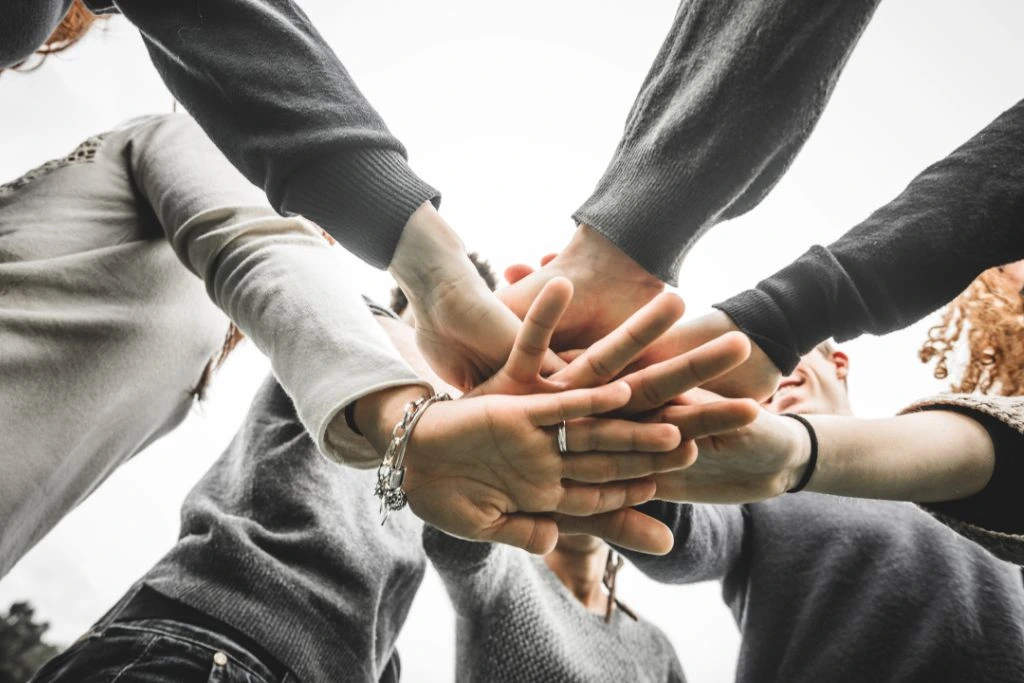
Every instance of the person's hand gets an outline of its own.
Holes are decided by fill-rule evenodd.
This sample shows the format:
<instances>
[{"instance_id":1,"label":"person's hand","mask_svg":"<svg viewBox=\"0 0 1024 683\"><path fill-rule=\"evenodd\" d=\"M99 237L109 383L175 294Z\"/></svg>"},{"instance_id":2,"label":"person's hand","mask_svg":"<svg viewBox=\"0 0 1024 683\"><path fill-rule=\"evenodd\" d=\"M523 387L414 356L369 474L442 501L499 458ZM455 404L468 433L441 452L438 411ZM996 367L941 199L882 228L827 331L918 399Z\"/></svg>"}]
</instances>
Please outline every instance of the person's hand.
<instances>
[{"instance_id":1,"label":"person's hand","mask_svg":"<svg viewBox=\"0 0 1024 683\"><path fill-rule=\"evenodd\" d=\"M566 277L573 283L576 292L570 306L561 320L553 338L554 349L560 350L586 347L609 333L664 289L664 283L650 274L594 229L582 224L566 248L537 271L529 270L519 273L511 268L505 275L512 285L498 292L498 297L520 318L524 317L530 306L546 283L556 277Z\"/></svg>"},{"instance_id":2,"label":"person's hand","mask_svg":"<svg viewBox=\"0 0 1024 683\"><path fill-rule=\"evenodd\" d=\"M499 292L498 296L521 317L546 283L563 276L576 284L577 293L552 338L552 345L564 358L573 359L580 353L577 349L587 348L646 303L657 297L664 286L592 229L584 225L564 253L545 256L538 271L524 263L511 266L504 273L511 286ZM727 333L740 331L725 313L716 310L706 315L677 324L639 352L630 369L635 370L673 359ZM756 344L751 344L749 358L741 365L707 383L705 388L727 397L747 397L762 401L773 393L781 377L778 368ZM603 259L585 257L580 253L604 255Z\"/></svg>"},{"instance_id":3,"label":"person's hand","mask_svg":"<svg viewBox=\"0 0 1024 683\"><path fill-rule=\"evenodd\" d=\"M499 370L508 356L521 321L491 293L466 255L463 244L430 203L426 201L410 218L403 231L389 269L406 295L415 318L417 344L426 359L442 379L463 390L473 387ZM554 370L564 365L554 354L546 354L546 370Z\"/></svg>"},{"instance_id":4,"label":"person's hand","mask_svg":"<svg viewBox=\"0 0 1024 683\"><path fill-rule=\"evenodd\" d=\"M414 513L445 532L465 538L503 542L537 552L547 552L557 540L558 522L546 512L564 516L599 515L588 527L590 532L623 546L654 553L668 552L673 539L665 525L628 508L654 495L652 481L628 481L681 467L690 454L679 451L679 431L671 425L589 417L625 407L630 400L629 384L618 382L600 387L547 394L519 396L475 395L432 405L424 414L408 443L404 488ZM520 331L508 361L488 387L520 391L545 386L540 371L552 324L571 297L571 286L564 280L552 283L540 295ZM423 392L417 387L400 387L371 394L356 403L355 420L380 453L386 448L390 428L401 416L404 404ZM677 316L654 313L633 330L643 337L667 328ZM623 355L622 344L605 345L604 362L624 365L633 354ZM567 420L568 455L557 451L555 426Z\"/></svg>"},{"instance_id":5,"label":"person's hand","mask_svg":"<svg viewBox=\"0 0 1024 683\"><path fill-rule=\"evenodd\" d=\"M659 411L652 419L677 425L684 438L697 433L698 458L690 468L656 476L658 499L679 502L720 503L750 503L780 495L798 482L807 464L810 451L809 437L804 427L795 420L771 413L748 399L726 399L701 389L695 389Z\"/></svg>"},{"instance_id":6,"label":"person's hand","mask_svg":"<svg viewBox=\"0 0 1024 683\"><path fill-rule=\"evenodd\" d=\"M730 332L740 332L732 320L723 311L715 310L708 314L676 325L647 348L638 358L633 367L642 367L672 359L710 341ZM780 371L765 353L756 344L750 343L750 357L740 365L704 384L703 388L727 397L746 397L761 402L773 394L781 378Z\"/></svg>"},{"instance_id":7,"label":"person's hand","mask_svg":"<svg viewBox=\"0 0 1024 683\"><path fill-rule=\"evenodd\" d=\"M558 540L558 523L543 513L586 516L617 511L650 499L656 490L651 480L631 480L677 464L673 451L680 438L673 428L648 432L622 420L579 419L613 410L627 403L630 390L621 382L598 388L520 397L486 396L436 404L427 411L411 437L407 454L404 488L413 512L435 526L462 538L508 543L536 553L548 553ZM618 526L609 525L597 534L648 552L663 553L671 548L671 536L667 529L645 530L639 540L621 536ZM561 454L556 447L555 427L564 419L568 420L568 455ZM658 451L667 453L662 465Z\"/></svg>"}]
</instances>

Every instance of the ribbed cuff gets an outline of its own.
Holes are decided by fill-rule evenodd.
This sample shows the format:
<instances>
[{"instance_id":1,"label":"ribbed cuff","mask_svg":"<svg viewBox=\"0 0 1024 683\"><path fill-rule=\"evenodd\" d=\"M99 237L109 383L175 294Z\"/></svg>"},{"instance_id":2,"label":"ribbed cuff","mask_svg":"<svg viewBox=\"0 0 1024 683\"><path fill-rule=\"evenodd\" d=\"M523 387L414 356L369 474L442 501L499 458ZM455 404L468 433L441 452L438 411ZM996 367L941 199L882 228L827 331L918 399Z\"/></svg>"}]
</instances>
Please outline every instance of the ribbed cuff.
<instances>
[{"instance_id":1,"label":"ribbed cuff","mask_svg":"<svg viewBox=\"0 0 1024 683\"><path fill-rule=\"evenodd\" d=\"M494 543L469 541L455 537L428 524L424 524L422 535L423 547L429 559L439 571L453 572L452 571L470 572L484 565L496 547Z\"/></svg>"},{"instance_id":2,"label":"ribbed cuff","mask_svg":"<svg viewBox=\"0 0 1024 683\"><path fill-rule=\"evenodd\" d=\"M684 169L674 168L652 155L632 153L616 155L592 195L572 216L578 224L585 224L595 229L655 277L673 286L678 285L678 274L685 255L714 222L707 214L707 205L694 201L686 186L689 173Z\"/></svg>"},{"instance_id":3,"label":"ribbed cuff","mask_svg":"<svg viewBox=\"0 0 1024 683\"><path fill-rule=\"evenodd\" d=\"M418 207L428 200L438 206L440 202L440 193L415 175L399 151L374 148L349 151L313 162L295 172L280 203L281 211L299 214L318 224L347 249L369 264L382 269L388 267L406 222Z\"/></svg>"},{"instance_id":4,"label":"ribbed cuff","mask_svg":"<svg viewBox=\"0 0 1024 683\"><path fill-rule=\"evenodd\" d=\"M826 248L815 245L794 262L758 284L756 289L746 291L714 306L728 315L769 357L785 376L794 370L801 356L831 336L841 341L858 335L864 307L854 287L842 266Z\"/></svg>"},{"instance_id":5,"label":"ribbed cuff","mask_svg":"<svg viewBox=\"0 0 1024 683\"><path fill-rule=\"evenodd\" d=\"M767 355L784 376L790 374L799 362L801 356L795 350L795 343L785 317L773 300L766 293L751 288L723 302L713 305L713 307L727 314L741 331Z\"/></svg>"}]
</instances>

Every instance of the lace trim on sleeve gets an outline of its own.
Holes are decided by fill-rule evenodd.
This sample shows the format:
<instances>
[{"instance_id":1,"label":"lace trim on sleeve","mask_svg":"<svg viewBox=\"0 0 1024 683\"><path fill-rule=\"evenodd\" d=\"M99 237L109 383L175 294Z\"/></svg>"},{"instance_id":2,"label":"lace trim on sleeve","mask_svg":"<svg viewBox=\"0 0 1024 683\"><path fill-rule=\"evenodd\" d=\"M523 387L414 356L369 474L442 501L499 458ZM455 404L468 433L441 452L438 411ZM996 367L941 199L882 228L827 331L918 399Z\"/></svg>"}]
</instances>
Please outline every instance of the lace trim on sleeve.
<instances>
[{"instance_id":1,"label":"lace trim on sleeve","mask_svg":"<svg viewBox=\"0 0 1024 683\"><path fill-rule=\"evenodd\" d=\"M94 161L97 152L107 134L102 134L87 139L66 156L48 161L38 167L27 172L15 180L0 186L0 197L4 197L14 193L38 179L60 168L77 163L89 163Z\"/></svg>"}]
</instances>

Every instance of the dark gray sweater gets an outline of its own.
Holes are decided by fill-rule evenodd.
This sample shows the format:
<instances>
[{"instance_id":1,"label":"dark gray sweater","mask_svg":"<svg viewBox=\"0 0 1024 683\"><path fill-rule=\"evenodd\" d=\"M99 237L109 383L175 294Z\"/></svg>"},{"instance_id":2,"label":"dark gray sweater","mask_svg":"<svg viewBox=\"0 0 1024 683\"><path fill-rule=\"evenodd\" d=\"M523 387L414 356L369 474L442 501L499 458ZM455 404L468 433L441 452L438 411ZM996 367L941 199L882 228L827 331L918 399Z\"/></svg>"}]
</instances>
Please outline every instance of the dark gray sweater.
<instances>
[{"instance_id":1,"label":"dark gray sweater","mask_svg":"<svg viewBox=\"0 0 1024 683\"><path fill-rule=\"evenodd\" d=\"M264 190L276 210L300 214L319 224L347 248L376 267L387 267L408 217L426 200L439 201L439 194L409 169L404 147L391 133L299 6L291 0L83 0L92 11L100 13L120 12L139 29L154 63L168 87L230 161L253 183ZM11 64L29 55L46 37L66 11L71 0L0 0L0 65Z\"/></svg>"},{"instance_id":2,"label":"dark gray sweater","mask_svg":"<svg viewBox=\"0 0 1024 683\"><path fill-rule=\"evenodd\" d=\"M674 284L684 254L709 227L754 208L781 177L813 129L850 54L879 0L688 0L682 3L666 40L642 86L613 159L592 196L575 212L656 276ZM293 0L206 0L202 1L84 0L96 12L120 11L140 29L156 66L169 87L229 159L254 183L264 189L277 210L300 213L321 225L348 249L379 268L388 265L407 217L426 199L439 200L439 194L408 169L405 152ZM819 247L748 292L719 304L786 374L802 354L829 336L844 340L866 332L884 333L914 322L954 296L984 268L1024 257L1024 231L1017 229L1024 217L1024 109L1018 104L948 158L927 169L899 197L828 248ZM0 63L11 63L39 44L69 5L69 0L0 0Z\"/></svg>"},{"instance_id":3,"label":"dark gray sweater","mask_svg":"<svg viewBox=\"0 0 1024 683\"><path fill-rule=\"evenodd\" d=\"M240 430L223 455L190 493L183 504L181 539L140 582L247 635L303 680L310 682L361 681L398 681L398 662L394 644L426 567L420 537L421 524L408 509L391 515L385 527L380 524L376 499L372 495L376 472L343 467L323 457L298 420L289 397L271 377L259 391ZM351 447L369 447L365 440L352 437Z\"/></svg>"},{"instance_id":4,"label":"dark gray sweater","mask_svg":"<svg viewBox=\"0 0 1024 683\"><path fill-rule=\"evenodd\" d=\"M949 681L1024 682L1024 586L1020 567L998 560L910 504L841 498L803 492L745 506L682 505L658 502L640 508L666 522L675 534L675 548L663 558L627 552L639 569L658 581L682 584L718 578L743 635L737 670L737 683L762 683L766 681L851 683Z\"/></svg>"},{"instance_id":5,"label":"dark gray sweater","mask_svg":"<svg viewBox=\"0 0 1024 683\"><path fill-rule=\"evenodd\" d=\"M424 526L423 543L428 556L442 578L457 614L457 681L501 683L584 683L629 681L633 683L686 683L682 668L668 637L652 623L634 619L616 609L609 624L601 616L588 611L541 559L515 548L486 543L474 543L455 538L429 526Z\"/></svg>"}]
</instances>

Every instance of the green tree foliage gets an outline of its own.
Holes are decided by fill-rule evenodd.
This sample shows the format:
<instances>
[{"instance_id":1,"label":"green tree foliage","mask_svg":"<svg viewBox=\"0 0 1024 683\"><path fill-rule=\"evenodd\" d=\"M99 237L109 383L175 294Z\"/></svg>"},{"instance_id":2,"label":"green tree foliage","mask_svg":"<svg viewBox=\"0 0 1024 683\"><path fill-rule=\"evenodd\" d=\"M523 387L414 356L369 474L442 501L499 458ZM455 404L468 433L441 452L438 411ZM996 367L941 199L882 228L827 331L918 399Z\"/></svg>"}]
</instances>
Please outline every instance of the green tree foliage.
<instances>
[{"instance_id":1,"label":"green tree foliage","mask_svg":"<svg viewBox=\"0 0 1024 683\"><path fill-rule=\"evenodd\" d=\"M59 648L42 641L42 637L49 627L48 623L34 621L34 610L28 602L16 602L10 607L7 615L0 618L0 683L26 683L39 668L52 657L60 652Z\"/></svg>"}]
</instances>

